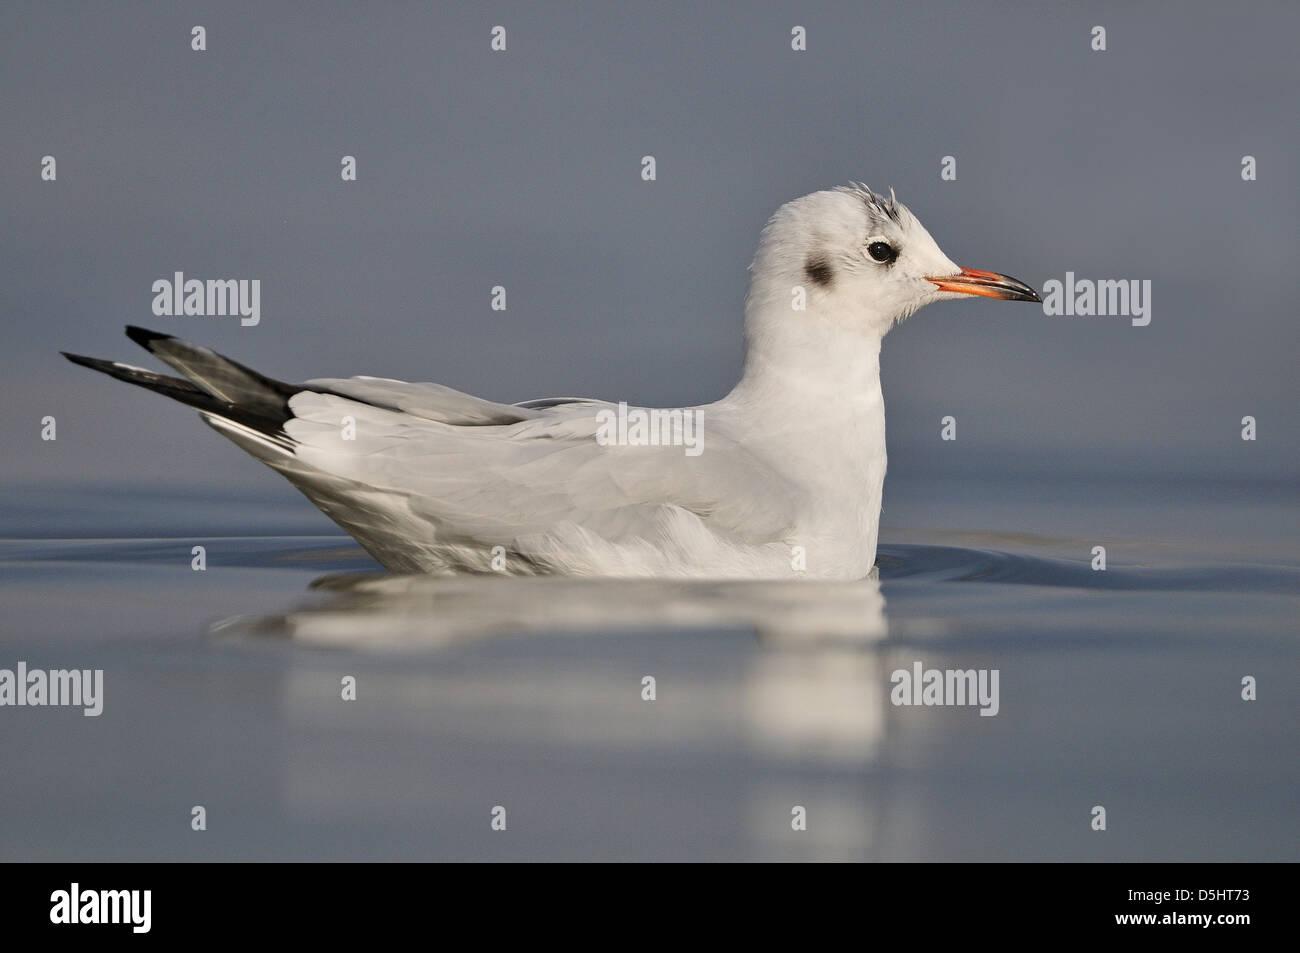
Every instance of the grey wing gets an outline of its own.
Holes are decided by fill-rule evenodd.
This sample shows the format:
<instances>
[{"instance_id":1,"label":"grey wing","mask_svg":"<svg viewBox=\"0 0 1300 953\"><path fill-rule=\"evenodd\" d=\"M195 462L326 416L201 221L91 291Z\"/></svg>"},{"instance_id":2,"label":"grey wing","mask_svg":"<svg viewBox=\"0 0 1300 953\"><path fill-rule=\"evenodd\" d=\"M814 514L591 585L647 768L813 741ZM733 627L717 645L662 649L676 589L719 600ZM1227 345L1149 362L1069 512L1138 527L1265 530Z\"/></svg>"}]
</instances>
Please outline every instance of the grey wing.
<instances>
[{"instance_id":1,"label":"grey wing","mask_svg":"<svg viewBox=\"0 0 1300 953\"><path fill-rule=\"evenodd\" d=\"M423 411L388 410L369 402L363 405L334 393L302 392L290 400L294 416L286 425L300 459L318 469L367 485L408 494L412 510L438 525L442 533L469 539L509 541L522 536L544 534L561 525L576 525L609 539L623 539L652 532L666 505L697 515L713 531L746 543L783 539L795 522L794 495L784 478L724 434L709 433L704 453L688 457L680 446L605 446L597 441L599 403L569 399L546 408L513 408L531 416L520 421L469 425L434 419L433 412L451 418L450 408L425 399L405 401ZM341 439L339 421L346 415L356 420L350 439ZM473 405L475 420L484 412ZM456 415L467 414L457 404Z\"/></svg>"},{"instance_id":2,"label":"grey wing","mask_svg":"<svg viewBox=\"0 0 1300 953\"><path fill-rule=\"evenodd\" d=\"M539 398L518 402L511 406L522 408L538 410L550 409L561 405L586 404L597 406L606 406L606 402L588 398L564 397L554 397L550 398Z\"/></svg>"},{"instance_id":3,"label":"grey wing","mask_svg":"<svg viewBox=\"0 0 1300 953\"><path fill-rule=\"evenodd\" d=\"M304 382L301 387L350 398L369 405L434 421L461 426L492 426L517 423L538 416L528 406L501 404L473 396L436 383L415 383L382 378L359 376L345 379L316 379Z\"/></svg>"}]
</instances>

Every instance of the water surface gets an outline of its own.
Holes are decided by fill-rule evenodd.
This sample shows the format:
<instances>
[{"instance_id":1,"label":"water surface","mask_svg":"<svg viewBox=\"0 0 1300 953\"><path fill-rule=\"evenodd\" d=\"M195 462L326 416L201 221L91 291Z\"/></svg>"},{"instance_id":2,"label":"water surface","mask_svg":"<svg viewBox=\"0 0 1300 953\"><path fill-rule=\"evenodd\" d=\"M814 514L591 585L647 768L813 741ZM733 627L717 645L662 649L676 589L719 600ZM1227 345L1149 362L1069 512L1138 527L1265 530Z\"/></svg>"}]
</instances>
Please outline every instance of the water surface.
<instances>
[{"instance_id":1,"label":"water surface","mask_svg":"<svg viewBox=\"0 0 1300 953\"><path fill-rule=\"evenodd\" d=\"M1297 581L1293 505L1284 490L1249 488L1205 511L1203 487L1144 496L1110 487L990 484L930 495L923 483L890 497L876 577L855 583L707 583L389 576L293 494L22 487L3 516L0 666L104 668L105 713L88 719L75 709L0 710L0 859L1089 859L1297 859ZM999 670L999 714L982 718L975 707L903 707L890 704L891 674L919 662L926 668ZM1107 571L1091 569L1091 546L1107 545ZM1258 678L1258 701L1241 701L1241 678ZM1090 830L1092 806L1107 807L1108 830ZM190 831L190 809L207 808L208 830ZM206 546L207 571L191 570L192 546ZM506 807L507 831L490 830L491 810ZM807 831L791 830L794 807L807 809ZM356 678L357 700L341 699L343 677ZM644 678L654 678L655 700L643 700Z\"/></svg>"}]
</instances>

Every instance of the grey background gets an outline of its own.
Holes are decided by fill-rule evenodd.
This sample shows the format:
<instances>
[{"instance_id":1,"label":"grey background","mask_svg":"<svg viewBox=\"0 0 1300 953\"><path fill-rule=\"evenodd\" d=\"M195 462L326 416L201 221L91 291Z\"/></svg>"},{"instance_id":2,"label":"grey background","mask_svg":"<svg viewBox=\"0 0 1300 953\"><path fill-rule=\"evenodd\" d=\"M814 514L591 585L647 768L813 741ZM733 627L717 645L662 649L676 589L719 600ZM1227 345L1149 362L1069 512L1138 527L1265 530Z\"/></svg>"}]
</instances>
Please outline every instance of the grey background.
<instances>
[{"instance_id":1,"label":"grey background","mask_svg":"<svg viewBox=\"0 0 1300 953\"><path fill-rule=\"evenodd\" d=\"M1297 763L1296 246L1296 5L1054 4L611 5L29 4L0 6L0 303L4 316L0 426L0 666L104 668L105 716L26 707L1 712L0 859L774 859L1295 860ZM1062 277L1151 279L1154 319L1048 317L1032 306L975 300L926 308L890 334L883 354L890 446L880 564L887 637L799 644L754 637L744 596L733 625L633 627L597 613L560 580L517 614L542 625L560 607L584 623L469 637L500 596L333 607L337 651L275 627L331 602L308 586L321 575L376 567L287 485L171 402L63 362L58 349L153 364L120 333L128 321L183 335L283 379L364 373L441 382L499 400L577 393L663 406L718 398L739 372L745 272L763 222L782 201L852 179L897 190L954 260L1042 284ZM888 672L918 659L930 666L1001 670L1002 713L890 707ZM173 273L262 280L262 323L151 316L152 282ZM445 648L371 653L372 639L433 625L469 633ZM605 581L605 598L654 610L637 585ZM488 808L509 804L510 836L488 831ZM359 675L359 701L338 700L340 675ZM210 832L189 830L191 804L209 807ZM789 831L793 803L809 806L809 832ZM639 700L643 674L660 678L660 702ZM1087 827L1095 803L1111 812L1108 834ZM1259 701L1239 700L1242 675L1259 676ZM939 418L957 415L959 440L940 442ZM794 23L809 28L808 53L789 50ZM339 180L342 155L358 157L360 181ZM508 53L487 48L495 23L508 27ZM1257 156L1259 181L1240 181L1241 155ZM1108 28L1109 51L1089 51L1092 25ZM1244 414L1259 418L1259 441L1238 439ZM643 154L658 157L658 182L638 178ZM208 571L190 571L193 544L208 546ZM494 284L508 287L509 311L489 310ZM189 49L193 24L208 28L208 52ZM58 158L58 182L39 179L44 154ZM53 414L60 439L40 441L40 417ZM1109 548L1107 572L1089 568L1096 543ZM957 157L957 181L940 181L942 156Z\"/></svg>"},{"instance_id":2,"label":"grey background","mask_svg":"<svg viewBox=\"0 0 1300 953\"><path fill-rule=\"evenodd\" d=\"M1121 318L1046 317L1035 307L975 300L924 309L887 338L884 361L892 476L958 477L981 470L1252 482L1288 479L1298 462L1295 415L1296 87L1295 4L799 4L780 10L718 5L316 5L220 4L6 5L0 20L1 221L0 292L5 324L0 472L5 480L242 486L289 501L294 494L175 405L62 362L58 349L151 364L120 332L129 321L199 340L284 380L363 373L439 382L501 400L577 393L663 406L712 400L727 391L739 370L746 271L762 223L783 200L854 179L897 190L954 260L1042 283L1065 276L1151 279L1154 320L1142 329ZM150 284L172 274L262 279L262 324L242 329L235 318L154 318ZM958 443L939 442L939 417L958 416ZM57 416L58 443L39 441L39 419ZM641 155L657 156L658 182L639 180ZM1257 156L1259 181L1240 181L1241 155ZM489 51L489 29L507 26L508 52ZM1257 443L1238 439L1243 414L1259 419ZM342 155L358 157L359 181L339 180ZM793 24L808 27L808 52L789 50ZM509 311L490 311L489 289L507 286ZM1108 28L1108 52L1090 51L1092 25ZM190 51L189 28L207 27L208 51ZM40 181L42 155L57 157L58 182ZM956 182L939 179L943 155L958 161Z\"/></svg>"}]
</instances>

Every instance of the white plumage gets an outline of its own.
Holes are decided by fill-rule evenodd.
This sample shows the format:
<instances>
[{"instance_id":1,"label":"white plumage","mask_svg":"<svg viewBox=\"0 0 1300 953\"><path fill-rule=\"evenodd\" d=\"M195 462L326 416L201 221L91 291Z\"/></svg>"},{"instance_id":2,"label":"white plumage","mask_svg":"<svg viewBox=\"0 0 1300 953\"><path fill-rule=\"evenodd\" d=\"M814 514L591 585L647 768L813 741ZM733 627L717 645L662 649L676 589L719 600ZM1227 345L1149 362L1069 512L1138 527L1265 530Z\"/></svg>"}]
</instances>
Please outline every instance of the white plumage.
<instances>
[{"instance_id":1,"label":"white plumage","mask_svg":"<svg viewBox=\"0 0 1300 953\"><path fill-rule=\"evenodd\" d=\"M863 578L874 562L886 459L879 358L881 339L891 326L930 301L969 294L1037 301L1032 289L1003 276L957 268L904 206L857 186L805 196L782 207L765 227L752 271L745 313L746 359L742 379L722 401L690 409L703 424L701 452L693 457L674 445L624 445L598 440L603 418L618 408L603 401L566 399L505 406L439 386L365 377L283 384L191 343L137 328L127 333L185 376L183 381L125 365L68 355L74 360L198 407L205 420L248 452L279 471L389 569L398 572L458 572L718 578Z\"/></svg>"}]
</instances>

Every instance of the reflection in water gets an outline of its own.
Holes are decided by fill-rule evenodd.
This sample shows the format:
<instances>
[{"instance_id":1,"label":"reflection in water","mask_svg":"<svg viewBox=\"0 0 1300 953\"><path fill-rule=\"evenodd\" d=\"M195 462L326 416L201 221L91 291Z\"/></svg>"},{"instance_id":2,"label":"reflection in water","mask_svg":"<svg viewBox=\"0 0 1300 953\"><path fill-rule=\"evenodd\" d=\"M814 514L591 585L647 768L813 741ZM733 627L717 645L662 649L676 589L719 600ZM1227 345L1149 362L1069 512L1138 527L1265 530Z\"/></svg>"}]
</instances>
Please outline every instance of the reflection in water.
<instances>
[{"instance_id":1,"label":"reflection in water","mask_svg":"<svg viewBox=\"0 0 1300 953\"><path fill-rule=\"evenodd\" d=\"M818 861L861 859L874 855L878 826L885 812L885 791L862 783L861 777L881 756L885 738L888 678L883 651L832 643L813 648L788 646L758 653L747 664L743 688L743 719L748 745L768 759L813 771L821 777L801 776L798 782L768 780L749 793L747 822L750 841L758 859ZM808 812L806 827L797 831L790 825L795 804Z\"/></svg>"},{"instance_id":2,"label":"reflection in water","mask_svg":"<svg viewBox=\"0 0 1300 953\"><path fill-rule=\"evenodd\" d=\"M421 650L498 635L538 630L607 633L621 629L701 627L752 627L767 644L838 641L862 645L879 641L886 633L883 596L875 576L856 582L721 582L456 576L357 574L326 575L312 584L320 598L282 614L229 619L212 626L211 634L221 637L280 637L311 646L369 650Z\"/></svg>"},{"instance_id":3,"label":"reflection in water","mask_svg":"<svg viewBox=\"0 0 1300 953\"><path fill-rule=\"evenodd\" d=\"M284 639L307 646L360 650L437 651L523 632L587 639L627 632L677 630L709 643L709 653L726 649L727 630L753 630L758 642L730 642L731 665L696 668L687 658L660 673L660 698L651 709L639 698L640 671L612 674L608 665L586 665L552 643L543 658L444 672L404 668L367 672L367 703L383 705L382 721L436 737L454 725L457 735L477 745L521 744L547 750L570 748L598 761L623 755L654 763L698 753L746 749L767 764L785 766L775 777L802 779L788 785L765 782L734 808L756 856L806 860L861 857L870 852L881 809L878 796L853 779L881 756L889 684L880 645L887 632L883 598L875 576L856 583L693 582L354 575L318 578L305 604L281 614L226 620L211 629L218 638ZM347 812L348 802L333 803L335 785L292 757L286 766L286 795L304 815L323 817ZM336 719L342 732L353 718L344 707L319 703L325 691L317 678L304 677L289 704L319 728L322 718ZM410 810L400 784L377 796L396 799L387 810ZM790 825L795 804L809 811L808 829L796 832Z\"/></svg>"},{"instance_id":4,"label":"reflection in water","mask_svg":"<svg viewBox=\"0 0 1300 953\"><path fill-rule=\"evenodd\" d=\"M635 853L667 858L704 856L712 843L727 842L741 859L850 859L1067 855L1079 849L1069 834L1042 835L1034 845L1005 848L1005 835L1059 794L1073 795L1067 778L1050 791L1016 785L1025 760L1054 764L1063 750L1103 778L1115 755L1072 730L1080 710L1092 711L1111 740L1150 722L1147 696L1121 689L1150 656L1149 685L1213 684L1240 648L1223 649L1222 631L1275 658L1292 658L1297 572L1291 565L1142 565L1092 572L1088 563L980 548L882 546L880 566L892 599L888 623L879 583L770 583L415 577L356 574L324 576L288 610L225 620L210 630L222 643L272 643L289 650L283 714L293 743L285 746L279 792L288 813L328 831L356 823L358 809L424 830L443 856L475 858L508 842L477 839L486 805L507 801L530 821L519 833L535 838L521 856L586 857L589 845L638 843ZM971 709L893 708L889 672L918 662L928 666L1001 668L1017 696L993 719ZM1161 704L1170 725L1224 701L1213 692L1184 697L1172 688ZM1201 755L1190 743L1176 750L1186 783L1199 784ZM362 702L339 704L339 676L360 672ZM997 819L1003 840L969 823L974 812ZM656 703L641 699L641 678L657 677ZM1142 763L1146 741L1133 741L1126 764ZM807 809L806 831L791 826L795 807ZM286 550L275 559L320 566ZM1277 793L1279 824L1290 800ZM426 820L434 808L455 822ZM298 646L342 651L299 652Z\"/></svg>"},{"instance_id":5,"label":"reflection in water","mask_svg":"<svg viewBox=\"0 0 1300 953\"><path fill-rule=\"evenodd\" d=\"M823 646L814 651L776 650L757 654L747 667L745 682L745 723L752 740L767 752L797 759L850 765L867 763L875 757L883 734L883 718L886 699L887 676L880 653L835 646Z\"/></svg>"},{"instance_id":6,"label":"reflection in water","mask_svg":"<svg viewBox=\"0 0 1300 953\"><path fill-rule=\"evenodd\" d=\"M152 497L133 509L161 539L0 539L0 587L9 657L53 667L102 667L114 673L103 718L0 718L0 746L61 753L6 775L4 797L25 819L0 833L0 855L21 859L213 859L185 825L159 824L177 783L237 812L216 850L229 859L635 859L1132 860L1157 854L1175 860L1292 860L1300 772L1293 751L1298 595L1292 505L1232 510L1149 504L1123 514L1167 542L1109 541L1110 568L1092 571L1089 539L917 530L880 546L879 568L889 614L874 584L706 584L331 576L304 592L312 576L375 568L365 554L343 537L196 537L191 505L163 507L175 520L158 522ZM928 667L1001 669L1003 698L997 718L969 708L892 707L889 674L918 660ZM934 524L1094 525L1095 507L1025 506L1020 499L998 512L925 510ZM1091 791L1120 791L1136 811L1135 837L1098 840L1089 828L1079 780ZM274 614L225 621L204 644L190 638L198 623L238 612ZM52 505L29 524L31 536L73 524ZM1260 702L1241 702L1239 678L1262 675ZM488 809L509 805L510 834L489 830ZM209 573L190 571L194 543L208 545ZM340 677L358 677L358 702L340 701ZM645 675L657 678L657 701L641 700ZM807 808L807 830L792 828L793 807ZM102 814L114 824L77 824Z\"/></svg>"}]
</instances>

